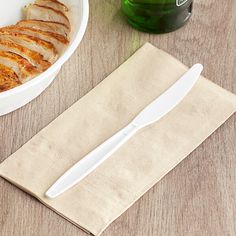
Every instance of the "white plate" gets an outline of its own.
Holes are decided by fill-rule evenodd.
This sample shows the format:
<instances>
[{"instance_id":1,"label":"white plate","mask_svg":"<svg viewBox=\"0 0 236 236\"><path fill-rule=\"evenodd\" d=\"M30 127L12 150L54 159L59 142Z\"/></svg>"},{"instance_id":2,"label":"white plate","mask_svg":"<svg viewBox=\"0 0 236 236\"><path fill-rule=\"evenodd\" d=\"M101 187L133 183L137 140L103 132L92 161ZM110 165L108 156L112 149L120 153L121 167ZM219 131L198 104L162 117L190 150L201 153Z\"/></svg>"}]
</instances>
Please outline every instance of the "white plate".
<instances>
[{"instance_id":1,"label":"white plate","mask_svg":"<svg viewBox=\"0 0 236 236\"><path fill-rule=\"evenodd\" d=\"M61 0L61 2L65 3L71 10L70 18L72 26L72 32L71 41L69 46L65 52L48 70L31 80L24 84L10 90L0 93L0 116L1 116L17 109L23 106L35 98L43 92L50 84L54 80L62 65L66 62L76 49L81 41L85 32L87 25L89 13L89 7L88 0ZM33 0L8 0L3 4L1 5L0 12L0 27L8 25L13 24L22 19L22 8L29 3L33 2Z\"/></svg>"}]
</instances>

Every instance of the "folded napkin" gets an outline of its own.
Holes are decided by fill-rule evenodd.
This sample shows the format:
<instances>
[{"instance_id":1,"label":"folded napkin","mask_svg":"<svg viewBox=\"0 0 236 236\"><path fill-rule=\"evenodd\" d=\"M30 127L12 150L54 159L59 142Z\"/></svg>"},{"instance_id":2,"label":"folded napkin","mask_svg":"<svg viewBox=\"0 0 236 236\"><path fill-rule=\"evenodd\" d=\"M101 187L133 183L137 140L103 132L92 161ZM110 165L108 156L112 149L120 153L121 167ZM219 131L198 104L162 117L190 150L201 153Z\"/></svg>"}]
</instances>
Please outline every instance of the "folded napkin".
<instances>
[{"instance_id":1,"label":"folded napkin","mask_svg":"<svg viewBox=\"0 0 236 236\"><path fill-rule=\"evenodd\" d=\"M147 43L122 65L95 88L66 111L34 137L15 153L0 165L0 175L37 198L44 204L79 227L95 235L100 235L104 229L198 146L228 118L236 111L236 96L204 78L200 78L192 90L176 108L159 121L141 130L99 167L81 182L60 196L53 200L45 198L44 194L51 184L71 166L104 141L130 122L141 110L173 84L187 69L184 65L171 56Z\"/></svg>"}]
</instances>

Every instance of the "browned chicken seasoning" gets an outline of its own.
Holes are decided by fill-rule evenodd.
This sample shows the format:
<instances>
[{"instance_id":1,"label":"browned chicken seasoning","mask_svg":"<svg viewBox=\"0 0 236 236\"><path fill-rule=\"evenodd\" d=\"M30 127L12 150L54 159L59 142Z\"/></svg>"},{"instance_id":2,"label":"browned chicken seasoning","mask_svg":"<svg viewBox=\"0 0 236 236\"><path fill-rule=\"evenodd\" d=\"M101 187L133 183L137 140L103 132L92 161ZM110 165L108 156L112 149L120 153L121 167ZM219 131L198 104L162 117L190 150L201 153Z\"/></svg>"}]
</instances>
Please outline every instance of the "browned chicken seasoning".
<instances>
[{"instance_id":1,"label":"browned chicken seasoning","mask_svg":"<svg viewBox=\"0 0 236 236\"><path fill-rule=\"evenodd\" d=\"M18 77L13 70L1 64L0 65L0 91L5 91L17 86L21 84L21 83L18 78Z\"/></svg>"}]
</instances>

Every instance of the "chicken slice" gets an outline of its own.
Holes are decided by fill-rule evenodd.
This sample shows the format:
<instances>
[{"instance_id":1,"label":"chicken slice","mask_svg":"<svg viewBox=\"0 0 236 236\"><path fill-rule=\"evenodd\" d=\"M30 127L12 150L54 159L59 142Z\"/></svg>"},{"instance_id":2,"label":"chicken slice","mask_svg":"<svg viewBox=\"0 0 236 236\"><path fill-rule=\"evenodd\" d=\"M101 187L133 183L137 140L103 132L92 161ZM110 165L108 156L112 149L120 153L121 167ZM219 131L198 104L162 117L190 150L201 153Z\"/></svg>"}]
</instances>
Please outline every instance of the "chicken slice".
<instances>
[{"instance_id":1,"label":"chicken slice","mask_svg":"<svg viewBox=\"0 0 236 236\"><path fill-rule=\"evenodd\" d=\"M51 43L44 40L42 40L38 38L23 34L14 32L6 31L0 29L0 39L4 39L12 41L24 47L29 48L29 49L37 52L42 55L43 55L44 59L45 60L50 62L51 63L55 62L57 60L58 54L55 48Z\"/></svg>"},{"instance_id":2,"label":"chicken slice","mask_svg":"<svg viewBox=\"0 0 236 236\"><path fill-rule=\"evenodd\" d=\"M50 7L42 6L35 4L31 4L25 9L26 15L26 19L29 20L33 19L34 20L39 20L56 22L64 24L68 27L70 28L70 24L69 20L65 14L60 11L54 9Z\"/></svg>"},{"instance_id":3,"label":"chicken slice","mask_svg":"<svg viewBox=\"0 0 236 236\"><path fill-rule=\"evenodd\" d=\"M2 64L0 64L0 92L2 92L8 90L17 86L21 84L20 79L19 81L18 77L14 71L10 68Z\"/></svg>"},{"instance_id":4,"label":"chicken slice","mask_svg":"<svg viewBox=\"0 0 236 236\"><path fill-rule=\"evenodd\" d=\"M0 64L2 64L7 67L9 67L16 73L18 77L21 82L24 82L31 79L40 73L35 66L34 66L27 60L19 55L15 54L16 53L1 51L0 49Z\"/></svg>"},{"instance_id":5,"label":"chicken slice","mask_svg":"<svg viewBox=\"0 0 236 236\"><path fill-rule=\"evenodd\" d=\"M31 50L27 48L13 42L9 40L0 39L0 50L5 51L13 52L14 53L20 55L25 58L32 64L36 67L38 68L38 70L42 72L49 68L51 65L51 63L47 61L43 60L43 56L37 52Z\"/></svg>"},{"instance_id":6,"label":"chicken slice","mask_svg":"<svg viewBox=\"0 0 236 236\"><path fill-rule=\"evenodd\" d=\"M42 6L44 6L52 8L58 11L60 11L64 13L64 14L68 14L67 13L69 10L64 4L56 0L36 0L35 3L36 4Z\"/></svg>"},{"instance_id":7,"label":"chicken slice","mask_svg":"<svg viewBox=\"0 0 236 236\"><path fill-rule=\"evenodd\" d=\"M69 42L65 37L55 33L47 32L27 27L9 26L10 27L5 27L1 29L0 28L0 32L2 30L6 32L7 31L11 32L22 33L26 35L32 36L48 42L52 43L60 55L61 54L65 51L64 50Z\"/></svg>"},{"instance_id":8,"label":"chicken slice","mask_svg":"<svg viewBox=\"0 0 236 236\"><path fill-rule=\"evenodd\" d=\"M56 33L68 38L69 38L70 30L67 26L61 23L47 21L33 20L23 20L19 22L18 21L17 26L24 27L31 27L31 28L40 30L48 32Z\"/></svg>"}]
</instances>

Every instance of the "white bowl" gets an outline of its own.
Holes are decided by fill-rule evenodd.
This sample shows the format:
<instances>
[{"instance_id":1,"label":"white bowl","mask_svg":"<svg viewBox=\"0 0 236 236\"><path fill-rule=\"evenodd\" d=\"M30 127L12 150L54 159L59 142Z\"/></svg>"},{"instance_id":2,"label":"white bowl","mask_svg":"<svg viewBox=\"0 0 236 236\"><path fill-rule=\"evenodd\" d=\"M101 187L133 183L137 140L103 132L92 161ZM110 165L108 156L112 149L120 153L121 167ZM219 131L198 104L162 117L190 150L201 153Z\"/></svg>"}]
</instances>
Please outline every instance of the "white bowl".
<instances>
[{"instance_id":1,"label":"white bowl","mask_svg":"<svg viewBox=\"0 0 236 236\"><path fill-rule=\"evenodd\" d=\"M70 18L72 27L72 31L71 40L70 44L67 49L61 57L47 70L43 73L31 80L20 86L4 92L0 93L0 116L4 115L17 109L23 106L35 98L43 92L50 84L54 80L62 65L66 62L76 49L81 41L85 32L87 25L89 13L89 7L88 0L61 0L61 2L65 3L71 10ZM1 5L0 12L0 27L8 25L13 24L22 19L22 8L29 3L33 2L33 0L8 0L3 4Z\"/></svg>"}]
</instances>

